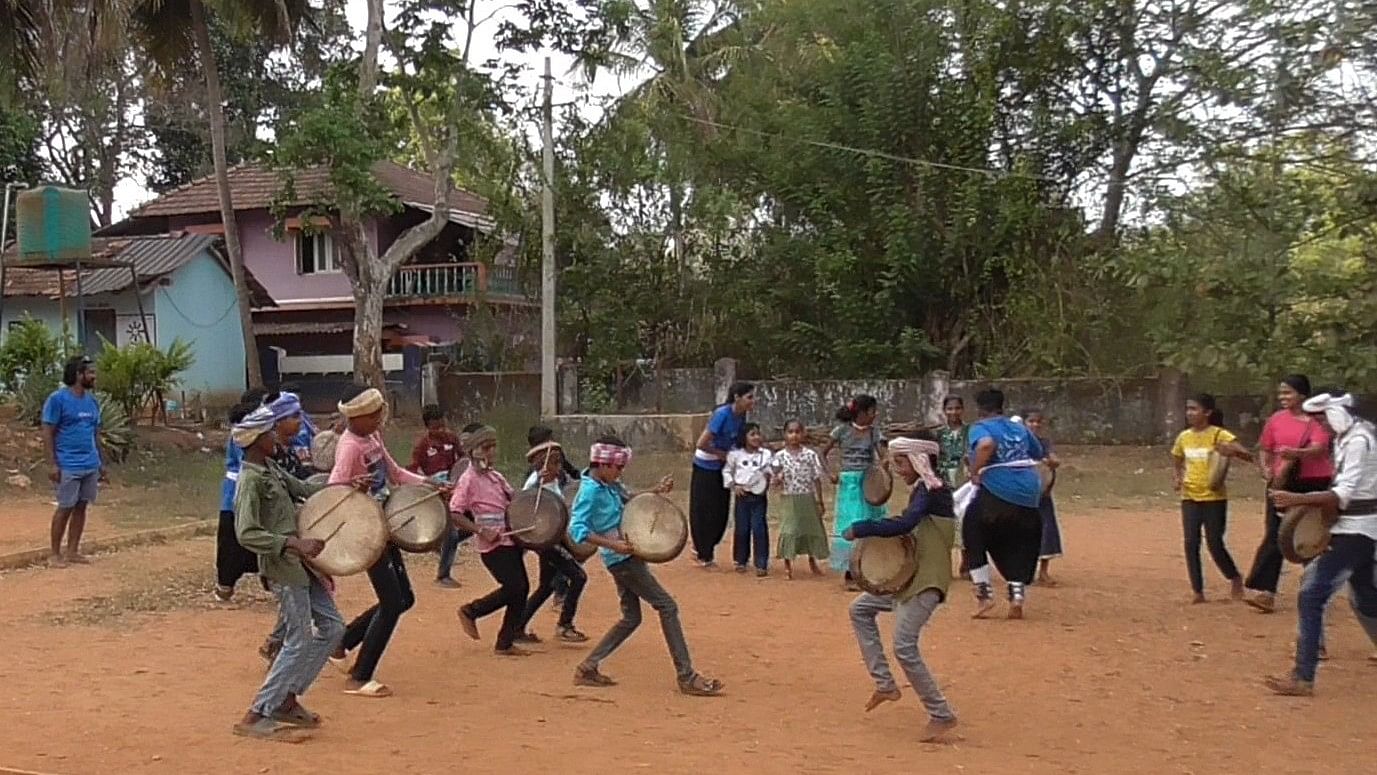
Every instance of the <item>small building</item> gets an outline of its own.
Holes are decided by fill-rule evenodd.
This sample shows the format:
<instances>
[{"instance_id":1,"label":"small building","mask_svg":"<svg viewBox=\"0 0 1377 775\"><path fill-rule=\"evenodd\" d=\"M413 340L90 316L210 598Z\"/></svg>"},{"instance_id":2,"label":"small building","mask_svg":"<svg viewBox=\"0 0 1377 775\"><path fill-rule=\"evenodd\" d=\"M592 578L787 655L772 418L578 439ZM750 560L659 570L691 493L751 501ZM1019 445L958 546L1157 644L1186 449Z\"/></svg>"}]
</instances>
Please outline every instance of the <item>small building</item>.
<instances>
[{"instance_id":1,"label":"small building","mask_svg":"<svg viewBox=\"0 0 1377 775\"><path fill-rule=\"evenodd\" d=\"M237 299L229 265L219 236L176 233L144 237L97 237L92 239L92 263L100 268L82 268L79 304L76 270L32 269L14 266L14 249L7 254L0 324L8 329L29 317L43 322L55 331L78 335L77 315L80 311L85 335L84 352L98 354L106 340L118 346L146 338L163 349L176 338L189 343L195 355L195 364L181 376L181 391L202 405L225 405L233 402L246 387L245 351ZM271 308L275 302L251 275L248 279L254 308Z\"/></svg>"}]
</instances>

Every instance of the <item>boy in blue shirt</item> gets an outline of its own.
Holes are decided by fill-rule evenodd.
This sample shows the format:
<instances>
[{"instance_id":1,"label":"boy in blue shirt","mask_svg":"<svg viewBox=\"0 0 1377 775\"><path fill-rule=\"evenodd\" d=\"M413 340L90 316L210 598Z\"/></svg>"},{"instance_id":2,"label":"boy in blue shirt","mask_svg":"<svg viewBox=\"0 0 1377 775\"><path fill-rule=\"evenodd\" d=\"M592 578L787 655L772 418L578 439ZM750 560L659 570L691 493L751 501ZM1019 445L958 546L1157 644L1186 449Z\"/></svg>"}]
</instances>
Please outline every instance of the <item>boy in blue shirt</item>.
<instances>
[{"instance_id":1,"label":"boy in blue shirt","mask_svg":"<svg viewBox=\"0 0 1377 775\"><path fill-rule=\"evenodd\" d=\"M100 410L93 393L97 370L89 357L79 356L68 360L64 366L63 387L53 392L44 403L41 417L48 456L52 469L49 479L55 484L57 505L51 524L50 566L62 567L70 563L85 564L90 561L80 553L79 545L85 525L87 506L96 500L99 481L106 480L99 440ZM68 539L65 556L62 550L64 533Z\"/></svg>"},{"instance_id":2,"label":"boy in blue shirt","mask_svg":"<svg viewBox=\"0 0 1377 775\"><path fill-rule=\"evenodd\" d=\"M1039 508L1042 497L1042 482L1035 465L1045 454L1039 440L1023 425L1004 416L1004 393L991 388L977 395L976 402L981 419L969 430L970 480L978 491L966 514L961 528L977 603L975 618L985 618L994 607L989 563L991 559L1008 583L1009 619L1022 619L1027 585L1033 582L1041 548L1042 520Z\"/></svg>"},{"instance_id":3,"label":"boy in blue shirt","mask_svg":"<svg viewBox=\"0 0 1377 775\"><path fill-rule=\"evenodd\" d=\"M570 535L575 542L589 542L601 548L601 556L617 587L622 615L575 671L575 685L602 687L615 685L616 681L599 672L599 665L629 638L641 623L641 600L647 601L657 612L676 670L680 691L691 696L717 696L725 686L720 681L703 676L694 670L680 621L676 602L654 577L645 561L632 555L632 548L622 536L621 527L624 508L619 481L631 457L631 450L617 437L603 436L591 447L589 472L583 477L572 507ZM663 482L655 491L661 493L668 492L671 482Z\"/></svg>"}]
</instances>

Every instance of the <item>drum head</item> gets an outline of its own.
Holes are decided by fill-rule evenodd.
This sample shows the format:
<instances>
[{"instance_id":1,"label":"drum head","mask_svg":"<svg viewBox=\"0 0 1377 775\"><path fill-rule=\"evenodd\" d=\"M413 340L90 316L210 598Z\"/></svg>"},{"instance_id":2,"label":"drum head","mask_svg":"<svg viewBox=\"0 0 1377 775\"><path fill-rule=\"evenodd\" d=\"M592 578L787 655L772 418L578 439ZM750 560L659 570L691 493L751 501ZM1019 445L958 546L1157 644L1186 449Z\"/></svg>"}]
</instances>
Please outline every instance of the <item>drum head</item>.
<instances>
[{"instance_id":1,"label":"drum head","mask_svg":"<svg viewBox=\"0 0 1377 775\"><path fill-rule=\"evenodd\" d=\"M866 471L862 483L862 490L865 500L872 505L877 506L887 505L892 493L893 481L891 474L881 465L877 463L871 465Z\"/></svg>"},{"instance_id":2,"label":"drum head","mask_svg":"<svg viewBox=\"0 0 1377 775\"><path fill-rule=\"evenodd\" d=\"M411 552L429 552L442 541L449 528L449 513L440 491L425 485L404 485L392 489L384 504L384 512L391 538L398 547Z\"/></svg>"},{"instance_id":3,"label":"drum head","mask_svg":"<svg viewBox=\"0 0 1377 775\"><path fill-rule=\"evenodd\" d=\"M1323 508L1312 506L1296 506L1286 510L1278 534L1279 548L1286 559L1299 564L1303 564L1322 554L1329 544L1332 520L1327 520Z\"/></svg>"},{"instance_id":4,"label":"drum head","mask_svg":"<svg viewBox=\"0 0 1377 775\"><path fill-rule=\"evenodd\" d=\"M302 505L297 515L298 535L303 538L316 538L326 541L321 555L307 561L322 573L333 576L347 576L365 571L377 561L387 544L388 534L381 506L374 498L348 485L327 486L313 495Z\"/></svg>"},{"instance_id":5,"label":"drum head","mask_svg":"<svg viewBox=\"0 0 1377 775\"><path fill-rule=\"evenodd\" d=\"M309 484L325 486L329 483L330 474L326 472L319 472L309 476L305 481Z\"/></svg>"},{"instance_id":6,"label":"drum head","mask_svg":"<svg viewBox=\"0 0 1377 775\"><path fill-rule=\"evenodd\" d=\"M634 555L648 562L660 563L670 561L678 557L687 543L688 535L688 524L683 512L667 498L653 493L643 493L631 499L625 506L622 525L622 533L625 540L632 546Z\"/></svg>"},{"instance_id":7,"label":"drum head","mask_svg":"<svg viewBox=\"0 0 1377 775\"><path fill-rule=\"evenodd\" d=\"M566 531L563 541L565 548L580 562L584 562L596 554L599 548L589 542L575 543ZM562 491L565 504L571 508L579 491L581 480L575 479L566 485Z\"/></svg>"},{"instance_id":8,"label":"drum head","mask_svg":"<svg viewBox=\"0 0 1377 775\"><path fill-rule=\"evenodd\" d=\"M515 496L506 511L509 528L513 533L512 538L521 545L533 549L547 548L561 541L567 533L568 511L560 497L542 488L523 491Z\"/></svg>"},{"instance_id":9,"label":"drum head","mask_svg":"<svg viewBox=\"0 0 1377 775\"><path fill-rule=\"evenodd\" d=\"M338 434L331 430L325 430L316 434L311 444L311 459L312 465L317 471L329 473L333 468L336 448L338 441Z\"/></svg>"},{"instance_id":10,"label":"drum head","mask_svg":"<svg viewBox=\"0 0 1377 775\"><path fill-rule=\"evenodd\" d=\"M910 583L917 570L916 543L910 534L894 537L871 537L858 540L853 553L853 574L859 586L872 594L883 595L895 595Z\"/></svg>"}]
</instances>

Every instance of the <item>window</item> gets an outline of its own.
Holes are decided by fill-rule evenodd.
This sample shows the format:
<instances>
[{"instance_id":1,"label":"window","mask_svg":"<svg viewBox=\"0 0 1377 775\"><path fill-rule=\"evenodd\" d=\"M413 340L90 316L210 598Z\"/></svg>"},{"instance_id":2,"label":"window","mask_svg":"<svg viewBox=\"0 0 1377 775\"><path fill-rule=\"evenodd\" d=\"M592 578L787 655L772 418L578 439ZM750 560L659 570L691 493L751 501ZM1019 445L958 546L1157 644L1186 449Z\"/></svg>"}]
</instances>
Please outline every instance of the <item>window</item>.
<instances>
[{"instance_id":1,"label":"window","mask_svg":"<svg viewBox=\"0 0 1377 775\"><path fill-rule=\"evenodd\" d=\"M338 273L342 271L340 260L334 248L332 237L329 233L314 233L298 232L296 241L297 267L298 274L304 275Z\"/></svg>"}]
</instances>

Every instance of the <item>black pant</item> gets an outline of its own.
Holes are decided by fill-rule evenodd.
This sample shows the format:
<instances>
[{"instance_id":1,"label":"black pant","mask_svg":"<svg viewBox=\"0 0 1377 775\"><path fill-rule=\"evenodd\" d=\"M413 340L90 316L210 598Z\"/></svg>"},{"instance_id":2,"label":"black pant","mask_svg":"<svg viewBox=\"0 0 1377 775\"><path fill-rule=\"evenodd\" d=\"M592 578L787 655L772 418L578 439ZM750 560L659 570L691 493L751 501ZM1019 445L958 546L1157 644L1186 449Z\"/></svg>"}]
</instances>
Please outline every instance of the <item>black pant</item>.
<instances>
[{"instance_id":1,"label":"black pant","mask_svg":"<svg viewBox=\"0 0 1377 775\"><path fill-rule=\"evenodd\" d=\"M358 616L347 627L341 646L347 651L362 644L351 675L353 679L366 682L371 679L402 614L414 605L415 599L401 553L395 546L389 545L379 560L367 572L379 603Z\"/></svg>"},{"instance_id":2,"label":"black pant","mask_svg":"<svg viewBox=\"0 0 1377 775\"><path fill-rule=\"evenodd\" d=\"M1211 557L1225 578L1231 581L1241 576L1225 544L1224 538L1227 520L1227 501L1198 502L1185 500L1181 503L1186 561L1192 589L1197 594L1203 593L1203 573L1200 555L1202 526Z\"/></svg>"},{"instance_id":3,"label":"black pant","mask_svg":"<svg viewBox=\"0 0 1377 775\"><path fill-rule=\"evenodd\" d=\"M235 516L233 511L220 511L217 532L216 561L217 582L221 587L234 588L241 576L257 573L258 567L257 555L243 547L238 543L235 525Z\"/></svg>"},{"instance_id":4,"label":"black pant","mask_svg":"<svg viewBox=\"0 0 1377 775\"><path fill-rule=\"evenodd\" d=\"M1265 525L1265 535L1257 549L1245 585L1248 589L1275 594L1278 588L1284 560L1279 543L1279 531L1281 520L1279 511L1268 497L1266 502ZM1287 483L1286 489L1295 492L1318 492L1329 488L1330 483L1328 479L1315 480L1294 480Z\"/></svg>"},{"instance_id":5,"label":"black pant","mask_svg":"<svg viewBox=\"0 0 1377 775\"><path fill-rule=\"evenodd\" d=\"M694 466L692 470L689 498L689 504L691 535L696 556L702 562L713 561L716 546L721 542L725 534L730 512L730 492L723 486L722 471L710 471Z\"/></svg>"},{"instance_id":6,"label":"black pant","mask_svg":"<svg viewBox=\"0 0 1377 775\"><path fill-rule=\"evenodd\" d=\"M526 603L521 630L525 630L534 615L555 590L556 580L562 577L568 581L558 625L562 628L573 628L579 600L587 581L587 574L574 557L562 546L556 545L540 552L539 579L537 588Z\"/></svg>"},{"instance_id":7,"label":"black pant","mask_svg":"<svg viewBox=\"0 0 1377 775\"><path fill-rule=\"evenodd\" d=\"M469 603L461 609L475 621L501 609L505 609L501 627L497 636L496 649L509 649L517 636L523 632L529 581L523 557L524 549L513 546L502 546L480 555L482 562L500 586L485 596Z\"/></svg>"},{"instance_id":8,"label":"black pant","mask_svg":"<svg viewBox=\"0 0 1377 775\"><path fill-rule=\"evenodd\" d=\"M1021 506L1004 500L982 488L969 506L962 527L965 560L969 570L977 570L992 562L1006 581L1026 584L1033 583L1041 547L1042 531L1042 516L1037 508Z\"/></svg>"}]
</instances>

